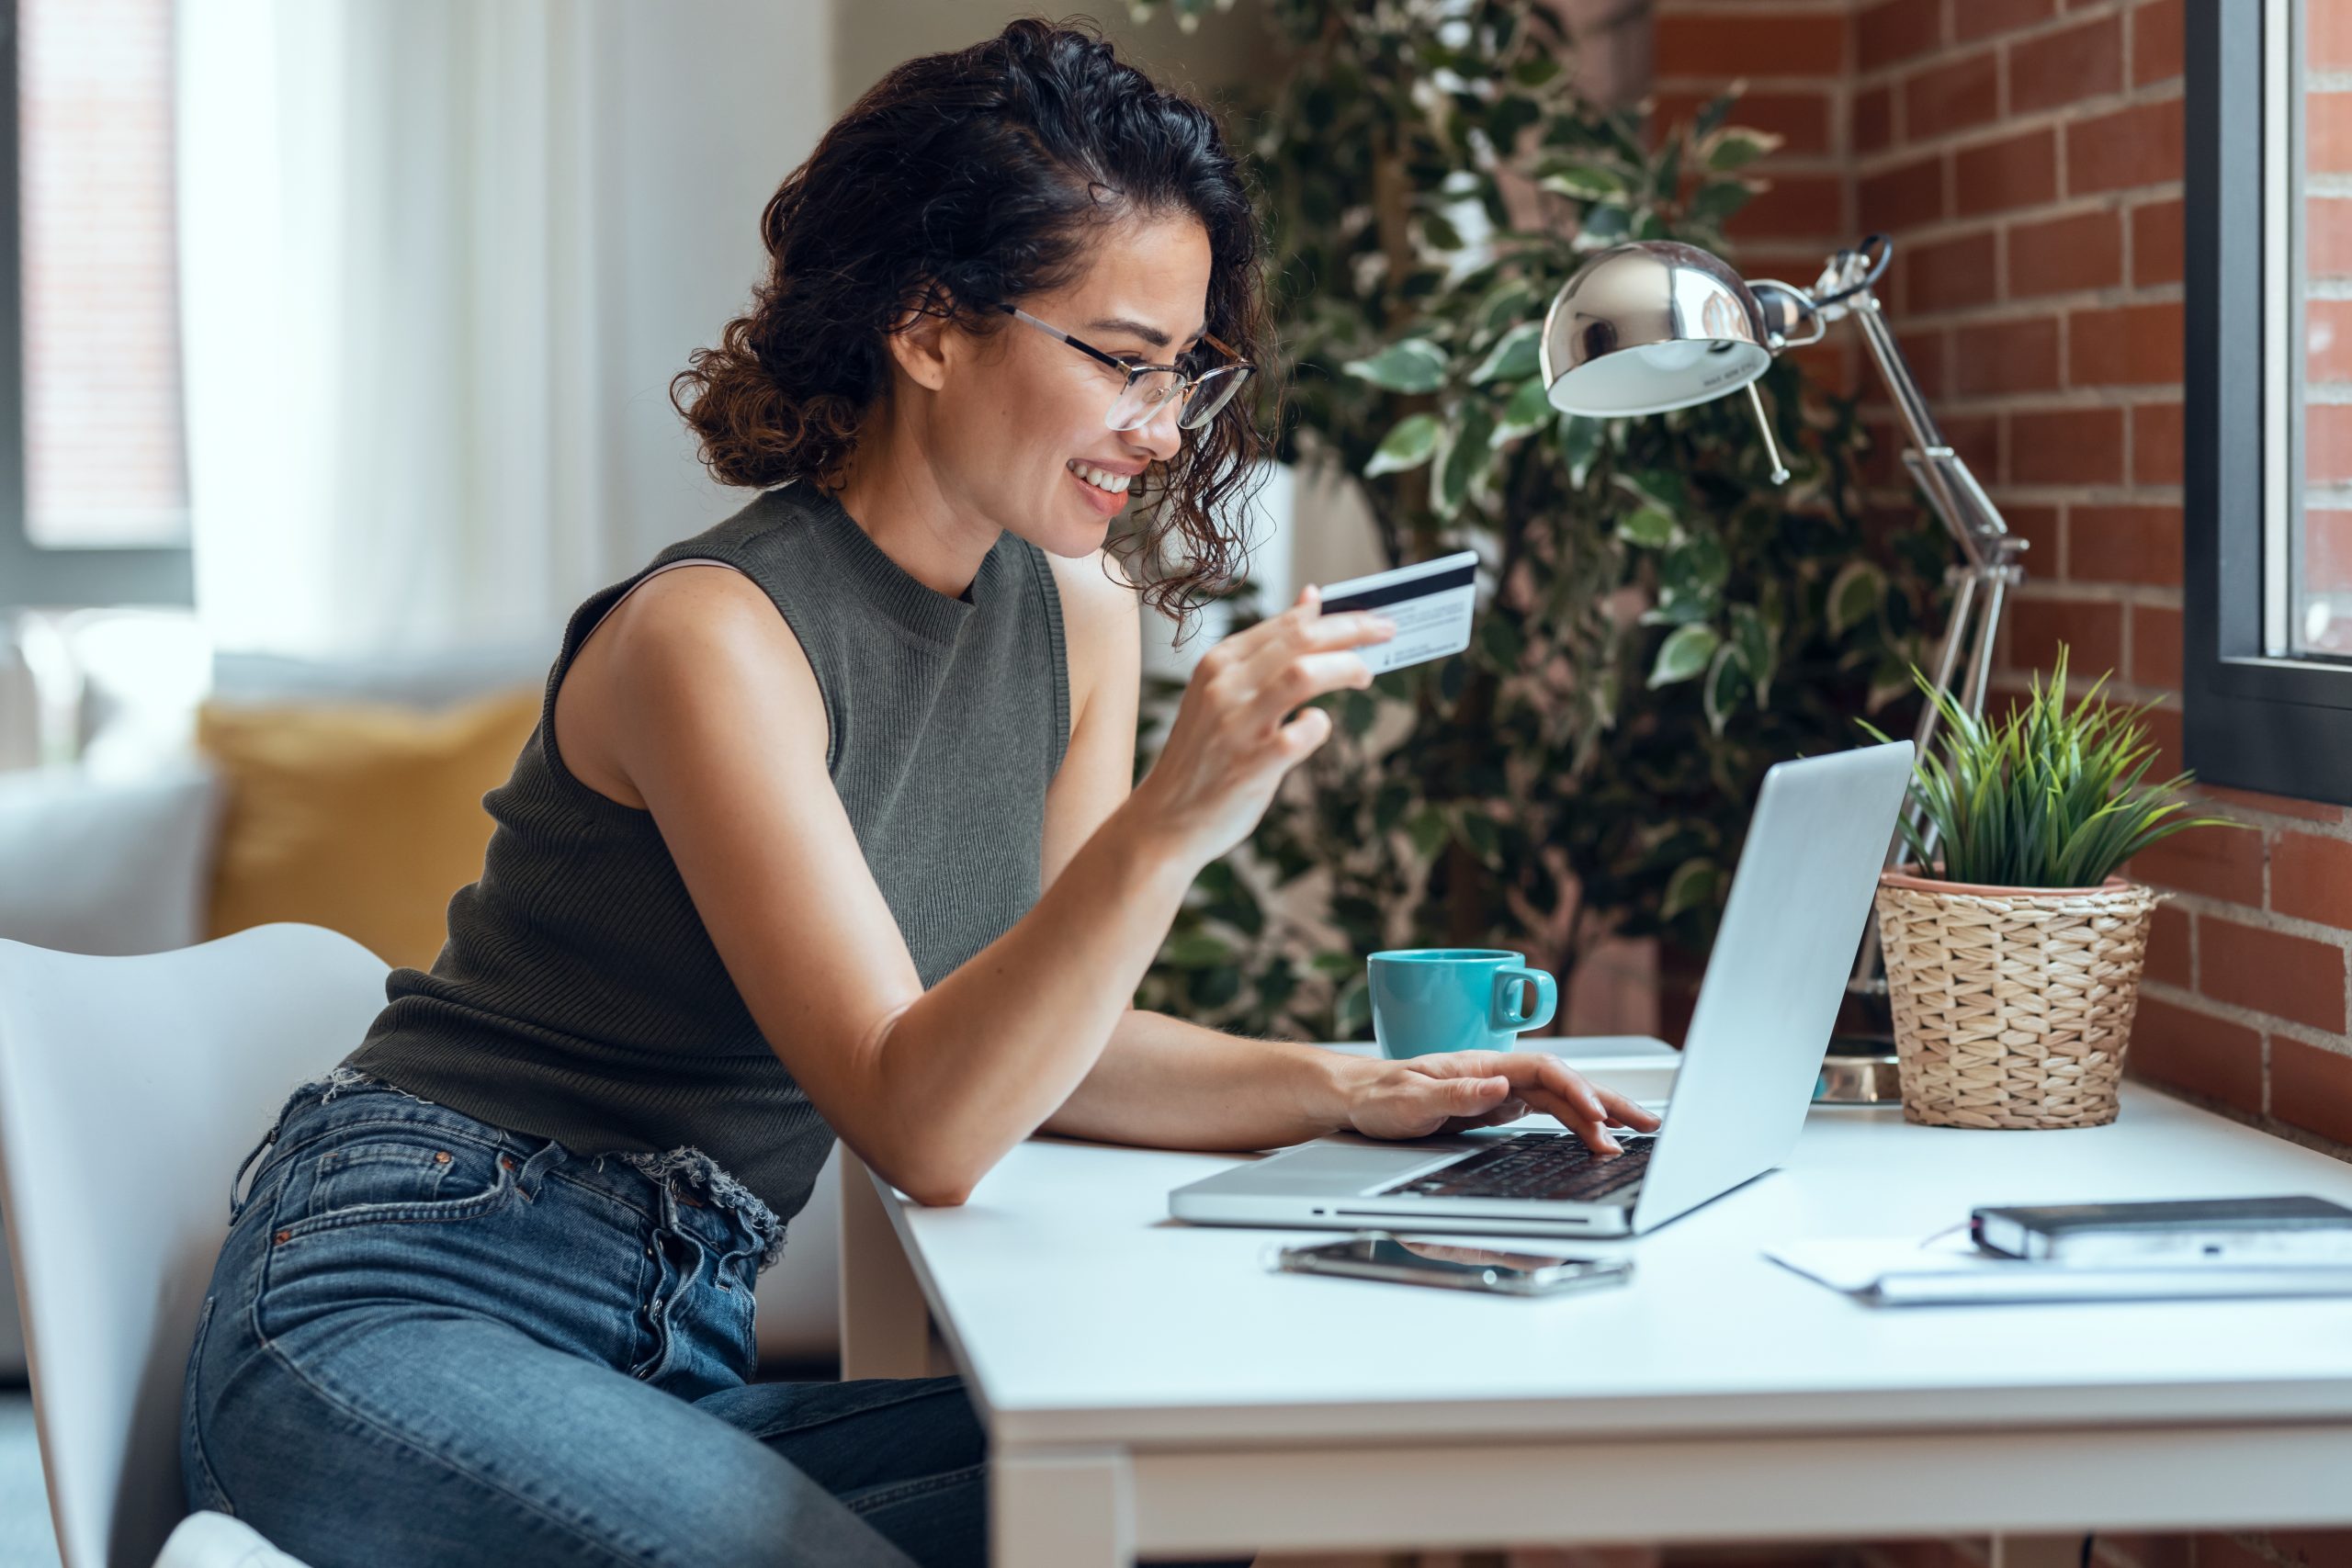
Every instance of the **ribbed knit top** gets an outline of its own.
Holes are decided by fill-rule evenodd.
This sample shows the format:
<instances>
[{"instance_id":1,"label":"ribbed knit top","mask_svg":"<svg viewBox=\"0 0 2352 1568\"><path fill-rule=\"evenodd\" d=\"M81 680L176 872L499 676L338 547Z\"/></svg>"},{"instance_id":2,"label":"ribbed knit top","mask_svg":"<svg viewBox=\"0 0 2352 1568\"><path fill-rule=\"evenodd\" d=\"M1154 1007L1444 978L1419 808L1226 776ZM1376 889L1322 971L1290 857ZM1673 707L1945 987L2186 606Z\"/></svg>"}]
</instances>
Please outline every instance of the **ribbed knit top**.
<instances>
[{"instance_id":1,"label":"ribbed knit top","mask_svg":"<svg viewBox=\"0 0 2352 1568\"><path fill-rule=\"evenodd\" d=\"M861 849L927 987L955 969L1024 914L1040 892L1044 796L1068 744L1069 697L1060 603L1045 553L1010 534L998 539L963 598L947 597L906 574L830 496L799 482L763 495L705 533L667 546L639 572L589 597L571 617L545 688L539 721L507 782L483 797L494 824L481 878L452 897L447 941L429 972L400 967L387 980L388 1004L345 1064L493 1125L559 1141L579 1155L699 1148L787 1222L804 1204L833 1135L754 1021L698 916L652 814L602 795L569 773L554 741L554 702L565 671L603 615L647 575L688 558L721 561L749 575L783 615L811 665L828 718L827 768Z\"/></svg>"}]
</instances>

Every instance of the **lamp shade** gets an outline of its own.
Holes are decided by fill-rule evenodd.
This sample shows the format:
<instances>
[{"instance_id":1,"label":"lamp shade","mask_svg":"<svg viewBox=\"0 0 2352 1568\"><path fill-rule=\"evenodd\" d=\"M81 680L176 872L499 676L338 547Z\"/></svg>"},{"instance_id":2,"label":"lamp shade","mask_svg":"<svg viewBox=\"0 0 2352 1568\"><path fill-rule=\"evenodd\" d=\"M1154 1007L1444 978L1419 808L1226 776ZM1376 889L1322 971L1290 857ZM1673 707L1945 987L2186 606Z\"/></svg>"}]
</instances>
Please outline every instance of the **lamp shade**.
<instances>
[{"instance_id":1,"label":"lamp shade","mask_svg":"<svg viewBox=\"0 0 2352 1568\"><path fill-rule=\"evenodd\" d=\"M1596 416L1640 415L1686 407L1739 390L1758 378L1770 363L1766 324L1757 298L1736 272L1711 253L1677 242L1651 241L1621 244L1594 255L1560 288L1546 315L1540 342L1540 366L1551 404L1564 412Z\"/></svg>"}]
</instances>

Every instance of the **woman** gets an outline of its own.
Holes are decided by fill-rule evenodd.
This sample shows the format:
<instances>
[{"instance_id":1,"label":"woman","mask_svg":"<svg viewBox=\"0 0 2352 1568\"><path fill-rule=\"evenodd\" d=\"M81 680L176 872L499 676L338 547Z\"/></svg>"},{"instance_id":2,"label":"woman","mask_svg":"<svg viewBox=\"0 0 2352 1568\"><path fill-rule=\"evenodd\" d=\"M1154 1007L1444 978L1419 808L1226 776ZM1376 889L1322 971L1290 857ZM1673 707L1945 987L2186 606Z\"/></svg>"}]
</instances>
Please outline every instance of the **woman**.
<instances>
[{"instance_id":1,"label":"woman","mask_svg":"<svg viewBox=\"0 0 2352 1568\"><path fill-rule=\"evenodd\" d=\"M1206 654L1154 769L1131 793L1140 598L1173 601L1228 570L1237 547L1221 516L1260 446L1234 389L1266 351L1256 231L1241 180L1210 118L1080 33L1023 21L979 46L901 65L849 110L764 210L769 272L750 310L679 378L678 400L715 474L760 498L584 603L568 624L532 741L487 805L497 823L481 878L452 899L448 940L431 972L395 971L383 1013L341 1067L288 1096L221 1251L190 1361L183 1456L190 1504L231 1510L312 1563L961 1563L985 1560L983 1437L956 1380L753 1385L752 1291L836 1136L921 1202L956 1204L1010 1147L1037 1130L1131 1143L1249 1151L1346 1128L1395 1138L1550 1111L1608 1148L1607 1122L1652 1123L1541 1055L1373 1062L1220 1035L1127 1006L1193 876L1251 829L1281 777L1329 733L1309 698L1369 679L1353 649L1387 632L1370 615L1318 616L1314 596ZM1137 484L1158 502L1139 586L1107 567L1106 532Z\"/></svg>"}]
</instances>

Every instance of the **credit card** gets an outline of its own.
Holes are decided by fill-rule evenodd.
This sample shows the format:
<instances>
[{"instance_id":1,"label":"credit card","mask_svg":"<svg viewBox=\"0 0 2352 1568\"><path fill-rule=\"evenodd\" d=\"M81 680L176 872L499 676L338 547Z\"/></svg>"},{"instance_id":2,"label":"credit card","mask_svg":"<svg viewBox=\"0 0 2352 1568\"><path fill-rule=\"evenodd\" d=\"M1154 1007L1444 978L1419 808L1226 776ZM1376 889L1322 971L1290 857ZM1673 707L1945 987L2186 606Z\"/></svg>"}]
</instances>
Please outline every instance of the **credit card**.
<instances>
[{"instance_id":1,"label":"credit card","mask_svg":"<svg viewBox=\"0 0 2352 1568\"><path fill-rule=\"evenodd\" d=\"M1374 610L1395 623L1396 634L1390 640L1352 649L1378 674L1463 651L1469 644L1473 622L1476 553L1465 550L1429 561L1329 585L1321 589L1323 615Z\"/></svg>"}]
</instances>

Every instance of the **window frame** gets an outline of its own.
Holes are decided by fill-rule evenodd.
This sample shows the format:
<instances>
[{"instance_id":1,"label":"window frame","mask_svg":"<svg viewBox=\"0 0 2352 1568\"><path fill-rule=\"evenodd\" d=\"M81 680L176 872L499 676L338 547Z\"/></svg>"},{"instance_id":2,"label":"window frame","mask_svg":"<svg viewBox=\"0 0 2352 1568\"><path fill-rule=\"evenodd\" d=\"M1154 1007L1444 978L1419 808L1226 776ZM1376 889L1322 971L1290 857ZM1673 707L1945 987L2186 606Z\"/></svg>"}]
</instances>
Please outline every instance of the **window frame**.
<instances>
[{"instance_id":1,"label":"window frame","mask_svg":"<svg viewBox=\"0 0 2352 1568\"><path fill-rule=\"evenodd\" d=\"M41 547L28 534L26 490L19 199L18 36L17 0L0 0L0 209L8 215L0 228L0 608L129 604L191 605L194 602L192 550L187 547Z\"/></svg>"}]
</instances>

